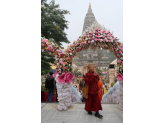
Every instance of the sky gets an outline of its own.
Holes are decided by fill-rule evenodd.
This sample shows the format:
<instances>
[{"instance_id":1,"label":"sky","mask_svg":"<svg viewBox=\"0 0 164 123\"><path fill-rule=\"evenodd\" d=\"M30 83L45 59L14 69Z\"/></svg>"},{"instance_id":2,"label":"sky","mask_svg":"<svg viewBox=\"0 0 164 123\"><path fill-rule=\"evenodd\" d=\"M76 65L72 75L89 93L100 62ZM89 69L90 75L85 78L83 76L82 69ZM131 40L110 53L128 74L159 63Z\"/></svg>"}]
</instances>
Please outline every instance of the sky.
<instances>
[{"instance_id":1,"label":"sky","mask_svg":"<svg viewBox=\"0 0 164 123\"><path fill-rule=\"evenodd\" d=\"M91 8L94 15L99 24L104 25L104 27L111 31L112 33L113 31L113 35L118 38L120 42L123 42L123 0L55 0L55 4L60 4L60 9L62 9L70 11L71 15L69 14L65 15L65 19L70 22L69 23L68 27L70 28L65 30L65 31L68 35L66 36L71 43L72 45L73 41L77 40L78 37L82 35L83 26L85 17L88 11L89 5L90 2L91 4ZM63 43L63 46L65 50L69 44ZM47 0L47 4L48 3L52 0Z\"/></svg>"}]
</instances>

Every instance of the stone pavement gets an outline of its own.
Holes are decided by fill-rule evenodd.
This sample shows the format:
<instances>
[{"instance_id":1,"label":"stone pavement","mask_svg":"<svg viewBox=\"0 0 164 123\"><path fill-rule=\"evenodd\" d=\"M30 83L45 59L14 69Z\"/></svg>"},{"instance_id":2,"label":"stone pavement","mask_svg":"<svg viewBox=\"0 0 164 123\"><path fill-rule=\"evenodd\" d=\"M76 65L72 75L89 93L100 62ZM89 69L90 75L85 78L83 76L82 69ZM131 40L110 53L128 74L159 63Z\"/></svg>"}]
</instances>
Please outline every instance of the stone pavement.
<instances>
[{"instance_id":1,"label":"stone pavement","mask_svg":"<svg viewBox=\"0 0 164 123\"><path fill-rule=\"evenodd\" d=\"M41 103L41 123L123 123L123 111L122 111L118 108L118 104L102 104L102 106L103 110L98 112L104 116L102 117L104 118L100 119L94 116L95 112L94 111L92 115L88 115L86 111L84 109L85 104L84 103L80 104L72 104L72 106L66 111L58 111L57 108L58 103Z\"/></svg>"}]
</instances>

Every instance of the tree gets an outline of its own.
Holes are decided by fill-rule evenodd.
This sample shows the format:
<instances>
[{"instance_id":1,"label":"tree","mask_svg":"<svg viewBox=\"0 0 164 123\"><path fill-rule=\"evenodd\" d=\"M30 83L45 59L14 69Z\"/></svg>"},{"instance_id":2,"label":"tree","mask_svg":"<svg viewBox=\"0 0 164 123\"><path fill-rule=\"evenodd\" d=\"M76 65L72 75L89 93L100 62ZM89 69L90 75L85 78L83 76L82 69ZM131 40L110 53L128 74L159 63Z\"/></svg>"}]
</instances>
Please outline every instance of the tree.
<instances>
[{"instance_id":1,"label":"tree","mask_svg":"<svg viewBox=\"0 0 164 123\"><path fill-rule=\"evenodd\" d=\"M52 63L53 64L55 60L52 55L46 52L41 52L41 75L42 75L46 74L51 71L50 63Z\"/></svg>"},{"instance_id":2,"label":"tree","mask_svg":"<svg viewBox=\"0 0 164 123\"><path fill-rule=\"evenodd\" d=\"M102 70L97 68L96 67L96 72L99 74L103 73L102 72Z\"/></svg>"},{"instance_id":3,"label":"tree","mask_svg":"<svg viewBox=\"0 0 164 123\"><path fill-rule=\"evenodd\" d=\"M55 43L61 48L63 48L62 46L62 42L69 43L71 42L68 40L66 35L68 35L63 31L66 29L68 29L68 21L66 21L64 15L69 13L69 11L65 10L58 9L59 7L58 3L56 6L53 0L48 4L45 2L48 0L41 0L41 37L44 37ZM45 52L41 52L41 74L47 74L50 70L51 72L50 63L52 63L53 64L55 60L53 56L50 54Z\"/></svg>"},{"instance_id":4,"label":"tree","mask_svg":"<svg viewBox=\"0 0 164 123\"><path fill-rule=\"evenodd\" d=\"M49 39L60 46L62 46L62 42L69 43L71 42L68 40L66 35L68 35L63 31L66 29L68 29L68 21L66 20L65 19L64 15L69 13L69 11L65 10L57 9L59 8L59 4L55 4L53 0L48 4L47 5L46 0L41 0L41 6L42 4L41 11L41 33L42 37L48 38Z\"/></svg>"}]
</instances>

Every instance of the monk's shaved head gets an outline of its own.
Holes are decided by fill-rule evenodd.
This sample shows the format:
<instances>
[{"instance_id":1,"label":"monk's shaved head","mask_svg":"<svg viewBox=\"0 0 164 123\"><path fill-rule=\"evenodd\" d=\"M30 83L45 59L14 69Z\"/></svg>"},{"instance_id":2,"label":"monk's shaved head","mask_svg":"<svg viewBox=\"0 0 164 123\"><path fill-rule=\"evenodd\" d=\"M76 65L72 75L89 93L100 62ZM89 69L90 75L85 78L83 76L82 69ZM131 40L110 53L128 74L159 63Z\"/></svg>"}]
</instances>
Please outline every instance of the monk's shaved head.
<instances>
[{"instance_id":1,"label":"monk's shaved head","mask_svg":"<svg viewBox=\"0 0 164 123\"><path fill-rule=\"evenodd\" d=\"M92 64L89 64L88 67L89 68L93 66Z\"/></svg>"}]
</instances>

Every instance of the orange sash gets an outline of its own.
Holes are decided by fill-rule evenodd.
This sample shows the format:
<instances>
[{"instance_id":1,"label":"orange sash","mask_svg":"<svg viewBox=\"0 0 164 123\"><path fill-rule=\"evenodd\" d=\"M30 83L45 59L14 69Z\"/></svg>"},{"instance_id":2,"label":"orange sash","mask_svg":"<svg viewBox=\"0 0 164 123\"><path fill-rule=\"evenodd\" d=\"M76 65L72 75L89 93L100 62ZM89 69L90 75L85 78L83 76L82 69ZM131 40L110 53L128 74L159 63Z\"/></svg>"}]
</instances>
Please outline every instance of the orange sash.
<instances>
[{"instance_id":1,"label":"orange sash","mask_svg":"<svg viewBox=\"0 0 164 123\"><path fill-rule=\"evenodd\" d=\"M98 84L99 93L98 94L100 98L100 102L102 99L102 94L103 86L101 81L99 80L97 84Z\"/></svg>"}]
</instances>

